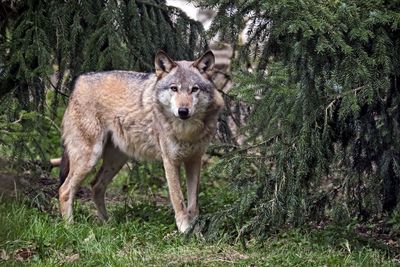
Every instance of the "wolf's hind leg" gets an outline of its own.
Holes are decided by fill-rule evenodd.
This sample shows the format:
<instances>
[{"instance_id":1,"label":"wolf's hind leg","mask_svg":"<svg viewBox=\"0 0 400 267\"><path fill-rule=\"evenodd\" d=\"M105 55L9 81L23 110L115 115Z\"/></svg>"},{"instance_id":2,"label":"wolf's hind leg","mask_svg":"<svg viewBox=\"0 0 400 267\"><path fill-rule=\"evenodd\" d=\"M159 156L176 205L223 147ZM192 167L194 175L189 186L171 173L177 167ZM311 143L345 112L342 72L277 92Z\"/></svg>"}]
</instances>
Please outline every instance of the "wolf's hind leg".
<instances>
[{"instance_id":1,"label":"wolf's hind leg","mask_svg":"<svg viewBox=\"0 0 400 267\"><path fill-rule=\"evenodd\" d=\"M69 173L67 177L64 182L59 189L59 195L60 209L62 217L68 221L73 222L73 204L75 195L81 183L85 178L87 174L91 171L97 161L99 156L93 153L93 149L81 149L78 158L74 155L69 156L69 161L70 166Z\"/></svg>"},{"instance_id":2,"label":"wolf's hind leg","mask_svg":"<svg viewBox=\"0 0 400 267\"><path fill-rule=\"evenodd\" d=\"M126 155L117 148L114 145L111 141L108 141L103 151L103 162L101 167L97 173L96 173L95 177L91 182L93 197L97 210L97 214L100 221L105 221L108 217L105 204L105 192L108 185L112 180L115 175L122 167L126 162L128 158Z\"/></svg>"}]
</instances>

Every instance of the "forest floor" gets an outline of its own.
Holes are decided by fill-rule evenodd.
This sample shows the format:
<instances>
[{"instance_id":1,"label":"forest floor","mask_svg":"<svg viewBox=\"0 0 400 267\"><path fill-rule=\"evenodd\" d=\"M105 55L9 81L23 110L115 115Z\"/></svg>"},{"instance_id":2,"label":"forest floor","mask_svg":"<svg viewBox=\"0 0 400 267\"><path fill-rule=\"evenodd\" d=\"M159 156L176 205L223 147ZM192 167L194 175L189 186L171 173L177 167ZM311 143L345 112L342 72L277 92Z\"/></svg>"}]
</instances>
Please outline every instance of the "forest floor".
<instances>
[{"instance_id":1,"label":"forest floor","mask_svg":"<svg viewBox=\"0 0 400 267\"><path fill-rule=\"evenodd\" d=\"M173 211L166 194L166 186L161 193L152 193L143 198L135 196L136 200L121 191L121 185L117 182L112 184L107 197L110 220L103 224L97 222L89 188L84 186L80 189L74 210L75 214L75 224L67 224L61 220L58 211L57 194L58 182L56 178L40 176L36 177L29 174L21 175L1 170L0 176L0 265L69 266L191 266L223 266L227 265L244 266L364 266L374 265L385 266L400 266L400 251L398 240L392 240L393 235L386 236L378 231L371 231L372 227L333 227L318 231L314 230L296 229L272 235L265 240L251 239L245 242L235 242L235 238L223 237L219 240L210 241L200 236L179 234L174 223Z\"/></svg>"}]
</instances>

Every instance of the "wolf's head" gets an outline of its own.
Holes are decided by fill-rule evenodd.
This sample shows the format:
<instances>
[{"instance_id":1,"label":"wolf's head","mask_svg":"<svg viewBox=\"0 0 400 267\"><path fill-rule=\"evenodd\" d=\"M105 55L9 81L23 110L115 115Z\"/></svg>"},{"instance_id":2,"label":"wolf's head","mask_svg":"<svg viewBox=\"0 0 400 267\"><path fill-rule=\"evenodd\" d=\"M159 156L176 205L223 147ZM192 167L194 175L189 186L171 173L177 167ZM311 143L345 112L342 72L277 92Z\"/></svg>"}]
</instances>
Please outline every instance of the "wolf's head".
<instances>
[{"instance_id":1,"label":"wolf's head","mask_svg":"<svg viewBox=\"0 0 400 267\"><path fill-rule=\"evenodd\" d=\"M155 61L156 73L158 80L156 84L157 96L158 103L169 113L177 118L184 120L194 117L199 116L205 112L212 101L215 88L214 84L211 80L212 71L215 64L214 55L210 50L194 62L184 61L173 61L164 51L159 51L155 57Z\"/></svg>"}]
</instances>

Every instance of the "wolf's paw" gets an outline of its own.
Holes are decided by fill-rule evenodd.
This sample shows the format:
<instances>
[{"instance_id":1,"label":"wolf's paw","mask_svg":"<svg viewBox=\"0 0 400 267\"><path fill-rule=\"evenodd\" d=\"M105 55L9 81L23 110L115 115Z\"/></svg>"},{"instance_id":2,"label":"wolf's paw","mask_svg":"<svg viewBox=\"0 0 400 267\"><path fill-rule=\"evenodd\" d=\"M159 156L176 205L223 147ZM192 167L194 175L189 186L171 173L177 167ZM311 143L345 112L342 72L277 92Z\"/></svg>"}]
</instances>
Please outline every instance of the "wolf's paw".
<instances>
[{"instance_id":1,"label":"wolf's paw","mask_svg":"<svg viewBox=\"0 0 400 267\"><path fill-rule=\"evenodd\" d=\"M189 227L190 226L190 222L187 216L185 216L181 218L177 218L176 221L177 226L179 231L183 233L185 233Z\"/></svg>"}]
</instances>

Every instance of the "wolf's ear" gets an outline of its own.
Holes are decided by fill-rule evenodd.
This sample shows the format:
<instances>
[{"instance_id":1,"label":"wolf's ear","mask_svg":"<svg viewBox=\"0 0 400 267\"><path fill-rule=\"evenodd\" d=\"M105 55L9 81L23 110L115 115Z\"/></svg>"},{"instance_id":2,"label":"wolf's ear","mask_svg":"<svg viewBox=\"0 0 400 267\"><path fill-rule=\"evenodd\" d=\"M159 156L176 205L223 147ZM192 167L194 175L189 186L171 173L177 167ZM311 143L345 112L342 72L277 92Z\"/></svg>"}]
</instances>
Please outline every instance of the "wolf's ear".
<instances>
[{"instance_id":1,"label":"wolf's ear","mask_svg":"<svg viewBox=\"0 0 400 267\"><path fill-rule=\"evenodd\" d=\"M163 77L168 73L175 67L178 65L162 50L158 51L155 57L155 64L156 74L158 78L162 78Z\"/></svg>"},{"instance_id":2,"label":"wolf's ear","mask_svg":"<svg viewBox=\"0 0 400 267\"><path fill-rule=\"evenodd\" d=\"M215 63L215 57L212 51L210 50L203 55L193 63L193 66L199 69L200 73L207 76L208 77L206 78L211 77L212 71L214 67Z\"/></svg>"}]
</instances>

